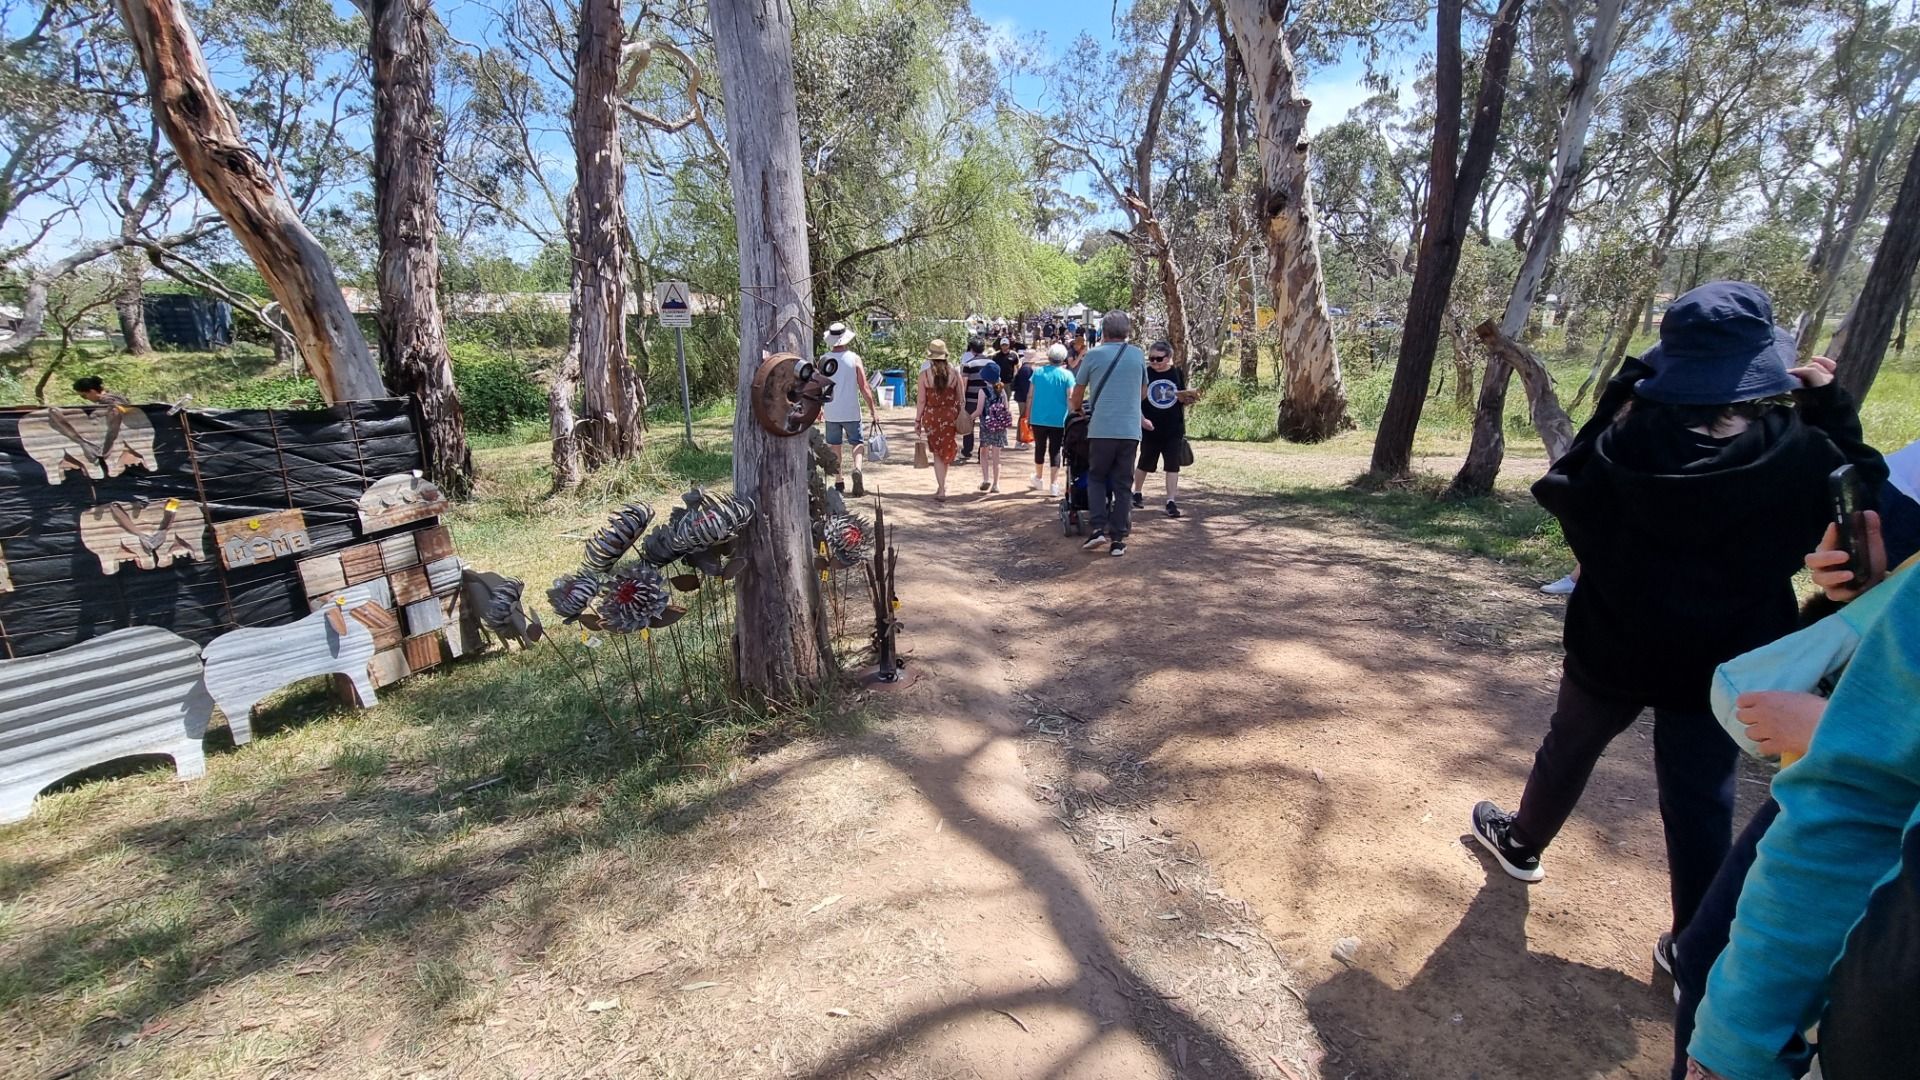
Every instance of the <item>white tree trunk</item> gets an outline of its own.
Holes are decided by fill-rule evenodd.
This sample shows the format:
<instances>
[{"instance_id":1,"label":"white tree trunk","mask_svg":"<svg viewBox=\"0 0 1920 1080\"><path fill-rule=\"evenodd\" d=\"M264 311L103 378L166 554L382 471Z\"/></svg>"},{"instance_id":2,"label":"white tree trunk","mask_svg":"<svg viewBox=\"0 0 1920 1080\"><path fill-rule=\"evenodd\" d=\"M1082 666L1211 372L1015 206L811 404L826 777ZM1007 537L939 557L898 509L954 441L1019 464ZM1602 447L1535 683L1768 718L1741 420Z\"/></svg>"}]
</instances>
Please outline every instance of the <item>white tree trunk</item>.
<instances>
[{"instance_id":1,"label":"white tree trunk","mask_svg":"<svg viewBox=\"0 0 1920 1080\"><path fill-rule=\"evenodd\" d=\"M785 0L709 0L711 25L726 102L726 128L741 280L740 351L733 466L736 494L753 499L759 514L744 540L749 567L739 582L736 650L741 687L781 702L804 696L831 668L825 613L814 572L807 485L807 438L776 436L759 426L751 402L751 385L765 351L812 356L812 304L799 131L792 64L792 12Z\"/></svg>"},{"instance_id":2,"label":"white tree trunk","mask_svg":"<svg viewBox=\"0 0 1920 1080\"><path fill-rule=\"evenodd\" d=\"M339 286L327 254L275 186L272 170L246 143L236 119L213 82L180 0L117 0L127 32L148 82L155 115L189 176L226 221L233 234L253 260L285 314L309 368L329 401L374 399L387 395L376 364Z\"/></svg>"},{"instance_id":3,"label":"white tree trunk","mask_svg":"<svg viewBox=\"0 0 1920 1080\"><path fill-rule=\"evenodd\" d=\"M1292 441L1313 442L1332 437L1348 426L1344 386L1325 294L1314 206L1309 185L1309 149L1305 124L1311 104L1300 92L1297 68L1281 22L1286 0L1228 0L1226 5L1255 106L1256 128L1264 185L1261 207L1269 248L1268 276L1275 307L1275 322L1281 355L1283 396L1278 421L1280 435Z\"/></svg>"},{"instance_id":4,"label":"white tree trunk","mask_svg":"<svg viewBox=\"0 0 1920 1080\"><path fill-rule=\"evenodd\" d=\"M1597 0L1593 28L1585 50L1573 62L1573 77L1556 142L1554 184L1532 234L1498 329L1500 337L1512 342L1521 341L1549 263L1558 247L1582 175L1584 150L1600 89L1620 38L1619 18L1624 0ZM1513 369L1499 349L1490 350L1474 420L1471 446L1451 489L1457 494L1484 494L1492 491L1504 456L1504 419L1506 396ZM1527 381L1533 414L1541 415L1543 403ZM1554 436L1541 427L1542 438L1550 443ZM1574 11L1562 11L1570 21Z\"/></svg>"}]
</instances>

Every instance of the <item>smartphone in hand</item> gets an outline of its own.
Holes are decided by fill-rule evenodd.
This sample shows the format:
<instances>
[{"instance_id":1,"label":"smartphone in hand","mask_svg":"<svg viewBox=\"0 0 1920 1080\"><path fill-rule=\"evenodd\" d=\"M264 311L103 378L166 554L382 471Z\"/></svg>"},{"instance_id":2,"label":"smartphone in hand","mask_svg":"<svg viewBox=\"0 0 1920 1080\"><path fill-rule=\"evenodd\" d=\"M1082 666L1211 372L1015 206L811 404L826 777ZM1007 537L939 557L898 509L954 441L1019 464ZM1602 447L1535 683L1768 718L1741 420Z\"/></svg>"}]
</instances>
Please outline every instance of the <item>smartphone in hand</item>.
<instances>
[{"instance_id":1,"label":"smartphone in hand","mask_svg":"<svg viewBox=\"0 0 1920 1080\"><path fill-rule=\"evenodd\" d=\"M1863 489L1854 466L1850 464L1834 470L1829 477L1832 512L1839 548L1850 556L1846 567L1853 575L1854 587L1863 587L1872 580L1871 558L1869 553Z\"/></svg>"}]
</instances>

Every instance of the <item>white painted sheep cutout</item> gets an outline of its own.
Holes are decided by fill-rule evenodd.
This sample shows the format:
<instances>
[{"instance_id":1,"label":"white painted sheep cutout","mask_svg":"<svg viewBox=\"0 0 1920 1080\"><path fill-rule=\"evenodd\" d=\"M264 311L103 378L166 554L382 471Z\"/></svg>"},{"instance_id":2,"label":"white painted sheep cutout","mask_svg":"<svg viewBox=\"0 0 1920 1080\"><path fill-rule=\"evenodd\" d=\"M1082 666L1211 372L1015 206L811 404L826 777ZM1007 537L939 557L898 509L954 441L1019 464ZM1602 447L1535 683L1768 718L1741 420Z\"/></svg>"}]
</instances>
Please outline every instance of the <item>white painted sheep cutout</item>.
<instances>
[{"instance_id":1,"label":"white painted sheep cutout","mask_svg":"<svg viewBox=\"0 0 1920 1080\"><path fill-rule=\"evenodd\" d=\"M290 625L233 630L215 639L203 650L206 688L228 720L236 745L251 741L251 709L260 699L283 686L302 679L327 674L344 674L352 683L361 703L371 706L377 698L366 668L376 650L372 631L359 613L374 602L363 589L348 589L303 620Z\"/></svg>"},{"instance_id":2,"label":"white painted sheep cutout","mask_svg":"<svg viewBox=\"0 0 1920 1080\"><path fill-rule=\"evenodd\" d=\"M170 755L180 779L198 778L205 772L202 740L210 721L212 704L203 683L199 646L175 633L155 626L121 629L53 653L0 662L0 823L25 820L39 791L70 774L116 759L148 754Z\"/></svg>"}]
</instances>

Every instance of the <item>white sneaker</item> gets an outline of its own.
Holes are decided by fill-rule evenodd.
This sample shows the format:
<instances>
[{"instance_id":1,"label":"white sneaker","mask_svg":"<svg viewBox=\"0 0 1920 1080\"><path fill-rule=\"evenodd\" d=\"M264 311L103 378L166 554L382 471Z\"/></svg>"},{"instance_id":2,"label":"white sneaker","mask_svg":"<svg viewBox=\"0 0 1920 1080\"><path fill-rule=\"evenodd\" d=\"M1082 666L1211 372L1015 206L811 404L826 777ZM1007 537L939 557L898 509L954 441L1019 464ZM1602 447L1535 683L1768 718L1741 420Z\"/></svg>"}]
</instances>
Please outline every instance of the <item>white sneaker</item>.
<instances>
[{"instance_id":1,"label":"white sneaker","mask_svg":"<svg viewBox=\"0 0 1920 1080\"><path fill-rule=\"evenodd\" d=\"M1029 478L1029 489L1035 491L1040 491L1043 486L1043 481L1039 476L1034 476Z\"/></svg>"},{"instance_id":2,"label":"white sneaker","mask_svg":"<svg viewBox=\"0 0 1920 1080\"><path fill-rule=\"evenodd\" d=\"M1577 582L1573 574L1568 574L1560 579L1539 588L1542 593L1555 596L1566 596L1574 592Z\"/></svg>"},{"instance_id":3,"label":"white sneaker","mask_svg":"<svg viewBox=\"0 0 1920 1080\"><path fill-rule=\"evenodd\" d=\"M1052 498L1060 498L1063 494L1063 490L1061 485L1057 483L1051 486L1049 493Z\"/></svg>"}]
</instances>

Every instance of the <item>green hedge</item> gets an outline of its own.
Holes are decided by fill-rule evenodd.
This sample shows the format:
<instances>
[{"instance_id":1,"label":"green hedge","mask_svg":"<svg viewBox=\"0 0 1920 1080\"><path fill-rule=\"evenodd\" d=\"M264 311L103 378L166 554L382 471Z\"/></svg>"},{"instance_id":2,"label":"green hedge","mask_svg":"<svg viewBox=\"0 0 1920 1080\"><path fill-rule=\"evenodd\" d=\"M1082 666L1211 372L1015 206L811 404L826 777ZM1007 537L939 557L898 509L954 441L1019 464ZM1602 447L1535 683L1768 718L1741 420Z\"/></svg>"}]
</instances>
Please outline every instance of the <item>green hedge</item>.
<instances>
[{"instance_id":1,"label":"green hedge","mask_svg":"<svg viewBox=\"0 0 1920 1080\"><path fill-rule=\"evenodd\" d=\"M469 431L478 434L496 434L509 431L516 422L546 417L547 410L546 390L526 360L473 343L450 344L455 378Z\"/></svg>"}]
</instances>

